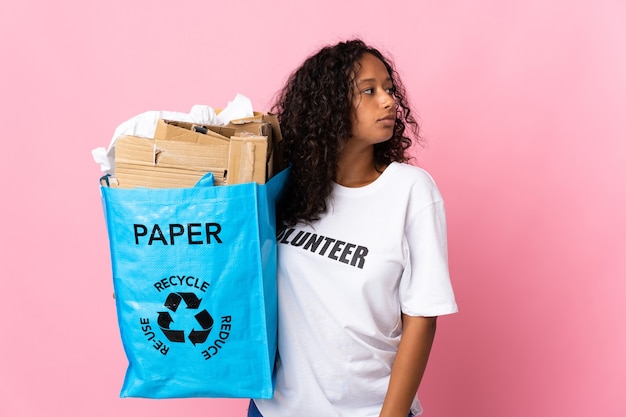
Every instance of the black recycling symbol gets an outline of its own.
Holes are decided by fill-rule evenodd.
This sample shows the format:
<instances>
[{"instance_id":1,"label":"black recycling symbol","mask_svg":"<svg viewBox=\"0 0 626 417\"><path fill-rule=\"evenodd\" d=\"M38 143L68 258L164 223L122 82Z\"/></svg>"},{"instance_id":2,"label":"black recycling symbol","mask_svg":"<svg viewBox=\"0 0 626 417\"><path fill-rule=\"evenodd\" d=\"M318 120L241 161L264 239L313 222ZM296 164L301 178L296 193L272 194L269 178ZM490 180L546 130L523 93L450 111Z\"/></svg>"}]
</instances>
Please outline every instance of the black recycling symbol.
<instances>
[{"instance_id":1,"label":"black recycling symbol","mask_svg":"<svg viewBox=\"0 0 626 417\"><path fill-rule=\"evenodd\" d=\"M181 301L185 302L187 310L198 310L202 299L199 299L194 293L180 292L174 292L169 294L164 305L169 311L158 312L158 324L164 334L170 342L185 343L185 330L179 330L171 329L170 326L174 321L170 314L170 311L175 313L180 305ZM201 330L196 330L195 327L188 333L188 339L194 346L199 343L204 343L207 339L214 323L212 316L204 309L193 316L201 328Z\"/></svg>"}]
</instances>

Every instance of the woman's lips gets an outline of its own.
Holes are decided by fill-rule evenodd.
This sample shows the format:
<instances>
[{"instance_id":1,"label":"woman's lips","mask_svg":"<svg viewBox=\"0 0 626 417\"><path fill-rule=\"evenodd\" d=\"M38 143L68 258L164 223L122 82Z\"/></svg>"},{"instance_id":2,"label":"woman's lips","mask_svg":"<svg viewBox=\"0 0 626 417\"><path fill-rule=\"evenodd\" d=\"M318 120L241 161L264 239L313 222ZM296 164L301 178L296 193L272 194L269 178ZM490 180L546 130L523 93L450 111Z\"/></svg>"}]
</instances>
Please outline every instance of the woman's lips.
<instances>
[{"instance_id":1,"label":"woman's lips","mask_svg":"<svg viewBox=\"0 0 626 417\"><path fill-rule=\"evenodd\" d=\"M385 126L394 126L395 124L395 116L387 116L378 120L379 123Z\"/></svg>"}]
</instances>

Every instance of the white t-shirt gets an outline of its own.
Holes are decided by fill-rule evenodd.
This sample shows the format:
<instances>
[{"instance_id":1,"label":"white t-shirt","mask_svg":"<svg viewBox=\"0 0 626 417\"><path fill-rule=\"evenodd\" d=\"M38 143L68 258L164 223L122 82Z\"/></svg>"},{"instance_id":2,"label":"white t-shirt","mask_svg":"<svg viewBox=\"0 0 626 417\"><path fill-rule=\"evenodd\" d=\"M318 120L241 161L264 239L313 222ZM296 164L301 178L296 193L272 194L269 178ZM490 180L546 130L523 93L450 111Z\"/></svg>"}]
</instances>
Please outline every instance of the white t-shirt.
<instances>
[{"instance_id":1,"label":"white t-shirt","mask_svg":"<svg viewBox=\"0 0 626 417\"><path fill-rule=\"evenodd\" d=\"M274 399L255 401L263 417L377 417L381 409L402 330L401 313L413 316L437 316L456 312L457 308L448 273L445 212L441 196L431 177L422 168L392 162L376 181L364 187L349 188L334 184L328 212L311 226L301 224L278 231L278 281L279 301L278 358L276 370L276 385ZM411 411L417 415L422 411L417 397Z\"/></svg>"}]
</instances>

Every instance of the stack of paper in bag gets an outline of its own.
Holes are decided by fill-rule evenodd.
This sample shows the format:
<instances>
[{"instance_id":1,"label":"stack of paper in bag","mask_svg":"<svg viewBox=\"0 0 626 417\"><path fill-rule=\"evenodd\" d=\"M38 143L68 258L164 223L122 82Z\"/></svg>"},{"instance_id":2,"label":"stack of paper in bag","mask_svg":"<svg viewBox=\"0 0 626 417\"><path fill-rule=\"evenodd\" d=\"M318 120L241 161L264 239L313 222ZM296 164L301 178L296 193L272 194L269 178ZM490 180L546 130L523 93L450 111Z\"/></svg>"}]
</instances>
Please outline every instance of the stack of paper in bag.
<instances>
[{"instance_id":1,"label":"stack of paper in bag","mask_svg":"<svg viewBox=\"0 0 626 417\"><path fill-rule=\"evenodd\" d=\"M215 185L228 185L249 182L265 183L273 174L274 144L280 140L280 129L275 115L256 113L253 117L235 120L224 126L205 125L159 119L157 124L153 139L135 136L122 136L115 142L115 170L109 182L110 186L124 188L144 187L167 188L193 187L199 179L209 172L213 173Z\"/></svg>"}]
</instances>

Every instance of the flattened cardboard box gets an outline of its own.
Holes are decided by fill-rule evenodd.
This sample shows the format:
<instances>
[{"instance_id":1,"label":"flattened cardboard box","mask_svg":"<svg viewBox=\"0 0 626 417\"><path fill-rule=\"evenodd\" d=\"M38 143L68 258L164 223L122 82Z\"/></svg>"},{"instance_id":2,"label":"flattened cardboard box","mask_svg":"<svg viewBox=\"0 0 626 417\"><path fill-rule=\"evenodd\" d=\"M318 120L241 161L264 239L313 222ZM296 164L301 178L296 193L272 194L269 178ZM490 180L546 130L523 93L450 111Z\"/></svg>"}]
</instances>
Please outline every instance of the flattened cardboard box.
<instances>
[{"instance_id":1,"label":"flattened cardboard box","mask_svg":"<svg viewBox=\"0 0 626 417\"><path fill-rule=\"evenodd\" d=\"M192 143L184 141L152 139L132 136L123 136L116 141L115 150L115 178L121 188L145 187L156 188L170 188L193 187L202 176L209 172L213 172L215 185L225 184L224 175L223 159L228 158L229 146L219 147L202 143Z\"/></svg>"},{"instance_id":2,"label":"flattened cardboard box","mask_svg":"<svg viewBox=\"0 0 626 417\"><path fill-rule=\"evenodd\" d=\"M274 160L273 156L275 145L281 138L278 122L275 115L256 113L250 118L235 120L226 126L197 125L190 123L159 120L153 139L130 136L123 136L116 141L115 154L115 177L110 185L125 188L141 187L162 188L192 187L204 175L209 172L213 173L215 185L226 185L249 182L265 183L274 173Z\"/></svg>"}]
</instances>

